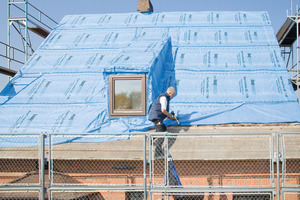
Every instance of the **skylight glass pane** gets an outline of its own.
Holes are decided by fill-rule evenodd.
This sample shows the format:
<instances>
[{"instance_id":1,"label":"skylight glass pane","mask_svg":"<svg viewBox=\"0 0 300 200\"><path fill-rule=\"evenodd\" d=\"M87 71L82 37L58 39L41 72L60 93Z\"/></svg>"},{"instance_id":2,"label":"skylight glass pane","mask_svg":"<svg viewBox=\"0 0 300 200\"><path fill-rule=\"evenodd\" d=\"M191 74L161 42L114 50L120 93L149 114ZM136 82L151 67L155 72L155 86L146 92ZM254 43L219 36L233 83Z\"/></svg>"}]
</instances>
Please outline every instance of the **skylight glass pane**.
<instances>
[{"instance_id":1,"label":"skylight glass pane","mask_svg":"<svg viewBox=\"0 0 300 200\"><path fill-rule=\"evenodd\" d=\"M120 80L115 80L114 108L114 109L119 110L138 110L142 109L142 101L141 97L142 93L142 80L122 80L118 79Z\"/></svg>"}]
</instances>

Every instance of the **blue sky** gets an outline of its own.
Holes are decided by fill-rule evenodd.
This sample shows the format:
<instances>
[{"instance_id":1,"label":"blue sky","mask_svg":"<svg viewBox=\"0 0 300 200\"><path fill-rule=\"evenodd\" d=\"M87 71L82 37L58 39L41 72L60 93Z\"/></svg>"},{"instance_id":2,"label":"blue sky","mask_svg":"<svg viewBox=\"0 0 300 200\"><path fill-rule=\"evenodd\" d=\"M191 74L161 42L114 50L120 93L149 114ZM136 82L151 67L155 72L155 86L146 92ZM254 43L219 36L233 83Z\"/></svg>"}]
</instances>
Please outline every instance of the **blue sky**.
<instances>
[{"instance_id":1,"label":"blue sky","mask_svg":"<svg viewBox=\"0 0 300 200\"><path fill-rule=\"evenodd\" d=\"M291 0L151 0L155 12L182 11L266 11L269 13L275 33L277 32L286 19L288 9L289 11L291 7ZM132 12L136 12L137 4L138 0L29 0L29 2L58 22L66 15L79 14L89 14L112 13ZM7 39L7 0L0 0L0 41L6 43ZM31 33L31 38L34 49L38 48L38 47L43 40ZM0 92L8 81L7 76L0 74ZM21 49L21 41L20 37L15 36L13 40L17 43L13 45ZM6 67L8 62L4 59L0 59L0 66ZM293 9L297 10L295 5L300 3L300 0L293 0ZM17 70L21 67L19 66L12 66L13 69ZM4 53L3 48L1 48L0 53Z\"/></svg>"}]
</instances>

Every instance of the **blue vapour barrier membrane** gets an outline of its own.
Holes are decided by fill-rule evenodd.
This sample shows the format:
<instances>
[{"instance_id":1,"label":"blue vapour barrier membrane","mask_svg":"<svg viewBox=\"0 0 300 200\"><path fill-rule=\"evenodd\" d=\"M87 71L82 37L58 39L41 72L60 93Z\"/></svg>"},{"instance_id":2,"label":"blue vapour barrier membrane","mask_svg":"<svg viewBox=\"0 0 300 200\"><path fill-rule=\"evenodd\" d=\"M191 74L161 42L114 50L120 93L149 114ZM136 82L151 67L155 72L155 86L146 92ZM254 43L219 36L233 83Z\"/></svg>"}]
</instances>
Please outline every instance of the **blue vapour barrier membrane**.
<instances>
[{"instance_id":1,"label":"blue vapour barrier membrane","mask_svg":"<svg viewBox=\"0 0 300 200\"><path fill-rule=\"evenodd\" d=\"M263 123L300 122L300 109L281 55L268 14L264 12L172 12L147 14L135 13L80 15L65 16L60 23L51 33L39 48L1 93L0 98L0 133L127 133L145 131L154 125L147 118L149 108L157 96L166 91L167 87L174 86L178 92L171 101L170 108L177 114L182 125L197 125L239 123ZM146 74L146 116L118 117L111 117L109 111L109 75ZM118 137L91 139L85 137L63 138L56 140L54 144L69 142L105 142L128 138L128 134ZM167 125L175 124L174 121L166 120ZM6 138L7 143L11 142Z\"/></svg>"}]
</instances>

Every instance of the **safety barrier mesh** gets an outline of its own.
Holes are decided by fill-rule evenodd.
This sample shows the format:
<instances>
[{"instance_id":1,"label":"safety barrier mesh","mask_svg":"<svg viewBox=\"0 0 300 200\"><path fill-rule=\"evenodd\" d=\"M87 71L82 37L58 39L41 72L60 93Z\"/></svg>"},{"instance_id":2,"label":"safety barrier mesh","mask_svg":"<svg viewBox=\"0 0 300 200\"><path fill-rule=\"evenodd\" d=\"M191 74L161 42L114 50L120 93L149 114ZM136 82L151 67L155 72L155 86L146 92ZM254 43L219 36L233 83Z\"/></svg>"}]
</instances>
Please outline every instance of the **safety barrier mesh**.
<instances>
[{"instance_id":1,"label":"safety barrier mesh","mask_svg":"<svg viewBox=\"0 0 300 200\"><path fill-rule=\"evenodd\" d=\"M39 198L39 192L29 191L0 191L0 199L3 200L38 200Z\"/></svg>"},{"instance_id":2,"label":"safety barrier mesh","mask_svg":"<svg viewBox=\"0 0 300 200\"><path fill-rule=\"evenodd\" d=\"M300 199L300 191L295 191L293 192L283 192L282 197L283 200L296 200Z\"/></svg>"},{"instance_id":3,"label":"safety barrier mesh","mask_svg":"<svg viewBox=\"0 0 300 200\"><path fill-rule=\"evenodd\" d=\"M160 187L164 186L208 188L215 187L215 188L226 187L240 187L244 188L251 187L272 187L273 184L272 179L274 178L272 156L272 135L258 136L232 136L228 135L218 136L203 136L199 135L189 136L179 135L181 136L166 136L152 137L152 147L151 180L153 187Z\"/></svg>"},{"instance_id":4,"label":"safety barrier mesh","mask_svg":"<svg viewBox=\"0 0 300 200\"><path fill-rule=\"evenodd\" d=\"M1 134L0 137L0 173L0 185L39 185L39 168L40 158L39 151L40 141L39 143L40 135L27 135L13 134L7 135ZM31 145L26 145L28 141Z\"/></svg>"},{"instance_id":5,"label":"safety barrier mesh","mask_svg":"<svg viewBox=\"0 0 300 200\"><path fill-rule=\"evenodd\" d=\"M40 199L43 194L46 198L58 199L143 199L146 191L147 199L183 199L192 200L196 199L241 200L278 200L299 200L300 196L299 188L300 162L300 133L228 134L205 134L137 133L129 135L69 134L0 134L1 145L0 150L0 199Z\"/></svg>"},{"instance_id":6,"label":"safety barrier mesh","mask_svg":"<svg viewBox=\"0 0 300 200\"><path fill-rule=\"evenodd\" d=\"M88 191L76 191L72 190L62 191L52 191L51 194L51 198L52 200L65 199L73 199L88 200L92 199L103 200L119 200L123 199L130 200L139 200L144 198L144 194L143 191L122 190L111 190L107 189L109 190L95 190L91 191L87 190Z\"/></svg>"},{"instance_id":7,"label":"safety barrier mesh","mask_svg":"<svg viewBox=\"0 0 300 200\"><path fill-rule=\"evenodd\" d=\"M164 199L175 200L179 199L190 200L204 200L208 199L227 200L269 200L273 199L272 194L273 193L229 193L221 192L223 193L213 192L209 193L209 192L198 193L194 192L188 193L167 193L161 192L163 193L153 193L151 197L156 200L160 200Z\"/></svg>"},{"instance_id":8,"label":"safety barrier mesh","mask_svg":"<svg viewBox=\"0 0 300 200\"><path fill-rule=\"evenodd\" d=\"M51 171L51 183L54 185L90 185L113 186L141 186L144 184L143 173L143 159L144 155L143 146L143 136L131 136L129 140L118 140L99 143L96 141L101 141L113 138L112 136L98 135L86 135L82 136L70 135L52 135L51 140L52 144L54 144L63 139L73 141L79 138L82 141L86 141L89 143L70 143L57 145L51 145L51 163L50 167Z\"/></svg>"},{"instance_id":9,"label":"safety barrier mesh","mask_svg":"<svg viewBox=\"0 0 300 200\"><path fill-rule=\"evenodd\" d=\"M300 143L299 138L300 140L300 135L298 134L283 134L282 137L283 154L282 157L282 178L283 176L282 185L284 187L300 187L300 160L294 158L299 158L300 156Z\"/></svg>"}]
</instances>

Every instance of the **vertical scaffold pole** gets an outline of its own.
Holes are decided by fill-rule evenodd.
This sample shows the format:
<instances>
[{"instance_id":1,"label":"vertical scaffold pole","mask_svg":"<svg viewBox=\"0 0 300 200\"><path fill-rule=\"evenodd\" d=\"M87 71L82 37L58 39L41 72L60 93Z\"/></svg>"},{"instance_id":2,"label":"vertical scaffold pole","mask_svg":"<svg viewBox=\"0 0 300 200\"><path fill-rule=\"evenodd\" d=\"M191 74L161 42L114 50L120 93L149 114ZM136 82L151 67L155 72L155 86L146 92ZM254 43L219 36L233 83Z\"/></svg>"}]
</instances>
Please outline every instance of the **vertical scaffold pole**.
<instances>
[{"instance_id":1,"label":"vertical scaffold pole","mask_svg":"<svg viewBox=\"0 0 300 200\"><path fill-rule=\"evenodd\" d=\"M52 178L52 152L53 152L52 149L52 136L51 134L47 134L48 140L48 174L49 184L49 188L53 187L52 186L53 179ZM52 199L51 196L51 191L52 190L48 191L48 199Z\"/></svg>"},{"instance_id":2,"label":"vertical scaffold pole","mask_svg":"<svg viewBox=\"0 0 300 200\"><path fill-rule=\"evenodd\" d=\"M152 161L153 157L152 159L152 152L153 136L150 134L148 134L148 139L149 137L148 141L149 157L149 191L148 196L149 194L149 199L152 200L152 198L151 189L153 185L152 181L153 177Z\"/></svg>"},{"instance_id":3,"label":"vertical scaffold pole","mask_svg":"<svg viewBox=\"0 0 300 200\"><path fill-rule=\"evenodd\" d=\"M40 191L40 198L41 200L45 199L45 179L44 181L45 175L45 143L45 136L44 134L40 134L40 144L39 157L40 161L39 172Z\"/></svg>"},{"instance_id":4,"label":"vertical scaffold pole","mask_svg":"<svg viewBox=\"0 0 300 200\"><path fill-rule=\"evenodd\" d=\"M280 157L279 142L279 134L276 134L276 163L277 179L277 198L275 199L280 200L280 194L281 196L280 191L280 166L279 168Z\"/></svg>"},{"instance_id":5,"label":"vertical scaffold pole","mask_svg":"<svg viewBox=\"0 0 300 200\"><path fill-rule=\"evenodd\" d=\"M11 66L10 65L10 50L11 52L10 45L10 22L11 24L10 19L10 0L8 0L7 13L7 20L8 18L7 25L7 44L6 48L7 54L6 54L8 58L7 59L7 66L9 70Z\"/></svg>"},{"instance_id":6,"label":"vertical scaffold pole","mask_svg":"<svg viewBox=\"0 0 300 200\"><path fill-rule=\"evenodd\" d=\"M27 62L28 58L28 43L29 45L28 41L29 43L28 38L28 0L25 0L25 62Z\"/></svg>"},{"instance_id":7,"label":"vertical scaffold pole","mask_svg":"<svg viewBox=\"0 0 300 200\"><path fill-rule=\"evenodd\" d=\"M291 0L291 9L290 10L291 14L290 14L292 17L293 13L293 0Z\"/></svg>"},{"instance_id":8,"label":"vertical scaffold pole","mask_svg":"<svg viewBox=\"0 0 300 200\"><path fill-rule=\"evenodd\" d=\"M166 186L168 191L169 189L170 183L169 164L170 160L169 155L169 138L166 133L165 137L164 142L165 140L165 145L163 146L165 146L164 150L166 150L162 153L164 153L165 162L166 176L165 181L166 179ZM169 192L167 192L166 199L167 200L169 200Z\"/></svg>"},{"instance_id":9,"label":"vertical scaffold pole","mask_svg":"<svg viewBox=\"0 0 300 200\"><path fill-rule=\"evenodd\" d=\"M296 83L297 93L298 103L300 104L299 88L299 81L300 83L299 76L299 21L298 10L298 6L297 4L296 20L296 24L297 40L297 76Z\"/></svg>"},{"instance_id":10,"label":"vertical scaffold pole","mask_svg":"<svg viewBox=\"0 0 300 200\"><path fill-rule=\"evenodd\" d=\"M143 172L144 176L144 200L147 200L147 149L146 149L147 147L146 142L147 144L147 139L148 135L145 134L144 136L143 149L144 152L142 153L144 154L143 157L143 162L144 168L143 166L144 170Z\"/></svg>"}]
</instances>

